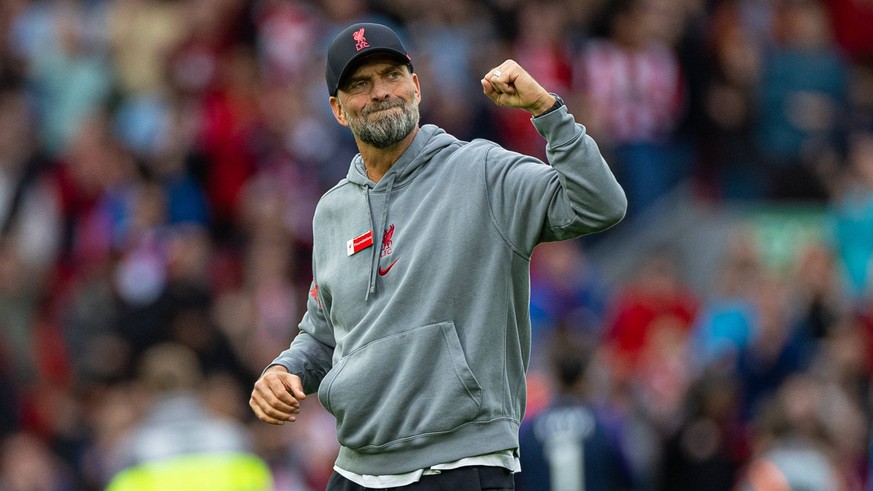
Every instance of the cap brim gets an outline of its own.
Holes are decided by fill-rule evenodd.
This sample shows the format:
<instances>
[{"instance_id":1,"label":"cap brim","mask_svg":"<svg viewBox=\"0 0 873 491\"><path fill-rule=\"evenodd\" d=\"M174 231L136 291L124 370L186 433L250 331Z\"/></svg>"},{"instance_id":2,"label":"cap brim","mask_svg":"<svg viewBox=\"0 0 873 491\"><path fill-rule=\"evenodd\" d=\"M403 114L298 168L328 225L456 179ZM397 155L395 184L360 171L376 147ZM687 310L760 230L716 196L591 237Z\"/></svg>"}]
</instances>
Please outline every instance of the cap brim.
<instances>
[{"instance_id":1,"label":"cap brim","mask_svg":"<svg viewBox=\"0 0 873 491\"><path fill-rule=\"evenodd\" d=\"M350 74L362 63L368 58L379 55L390 55L402 63L409 66L412 71L412 64L408 57L405 53L399 51L391 48L378 47L359 52L344 65L337 78L337 82L336 87L332 88L331 96L335 96L342 85L346 77Z\"/></svg>"}]
</instances>

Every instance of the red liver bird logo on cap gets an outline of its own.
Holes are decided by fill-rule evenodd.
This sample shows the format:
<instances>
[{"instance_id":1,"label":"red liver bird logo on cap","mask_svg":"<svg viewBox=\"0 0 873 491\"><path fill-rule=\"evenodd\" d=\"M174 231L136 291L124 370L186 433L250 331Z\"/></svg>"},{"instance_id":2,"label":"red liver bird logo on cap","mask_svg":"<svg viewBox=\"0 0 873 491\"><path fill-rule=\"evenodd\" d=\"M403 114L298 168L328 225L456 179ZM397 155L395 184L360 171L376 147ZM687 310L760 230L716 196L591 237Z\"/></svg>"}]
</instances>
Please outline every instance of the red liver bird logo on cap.
<instances>
[{"instance_id":1,"label":"red liver bird logo on cap","mask_svg":"<svg viewBox=\"0 0 873 491\"><path fill-rule=\"evenodd\" d=\"M365 30L363 27L353 33L353 38L356 42L356 51L359 51L370 46L367 41L364 35Z\"/></svg>"}]
</instances>

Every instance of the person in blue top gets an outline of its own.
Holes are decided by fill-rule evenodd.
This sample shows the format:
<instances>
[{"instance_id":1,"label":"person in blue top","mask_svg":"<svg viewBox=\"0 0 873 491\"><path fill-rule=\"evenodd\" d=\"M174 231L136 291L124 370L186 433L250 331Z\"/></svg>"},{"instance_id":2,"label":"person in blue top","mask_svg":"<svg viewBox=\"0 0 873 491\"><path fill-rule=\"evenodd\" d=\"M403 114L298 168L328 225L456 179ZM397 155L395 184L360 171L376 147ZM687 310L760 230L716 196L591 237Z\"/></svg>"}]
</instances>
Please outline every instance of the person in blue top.
<instances>
[{"instance_id":1,"label":"person in blue top","mask_svg":"<svg viewBox=\"0 0 873 491\"><path fill-rule=\"evenodd\" d=\"M581 339L567 333L566 329L557 332L549 354L555 395L546 408L524 421L520 430L520 458L523 471L515 475L517 490L524 491L617 491L631 488L631 477L618 445L613 442L589 397L590 384L587 373L592 351Z\"/></svg>"}]
</instances>

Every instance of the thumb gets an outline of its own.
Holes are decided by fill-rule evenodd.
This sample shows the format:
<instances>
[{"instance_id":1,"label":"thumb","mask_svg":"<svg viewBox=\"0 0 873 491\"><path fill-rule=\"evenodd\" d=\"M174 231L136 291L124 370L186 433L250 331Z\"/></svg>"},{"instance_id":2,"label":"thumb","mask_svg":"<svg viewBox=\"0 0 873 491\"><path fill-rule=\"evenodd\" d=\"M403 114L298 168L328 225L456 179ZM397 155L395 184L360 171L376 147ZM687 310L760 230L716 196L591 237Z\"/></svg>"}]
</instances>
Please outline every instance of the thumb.
<instances>
[{"instance_id":1,"label":"thumb","mask_svg":"<svg viewBox=\"0 0 873 491\"><path fill-rule=\"evenodd\" d=\"M285 385L288 390L296 399L301 400L306 400L306 395L303 389L301 380L298 376L291 374L286 378Z\"/></svg>"}]
</instances>

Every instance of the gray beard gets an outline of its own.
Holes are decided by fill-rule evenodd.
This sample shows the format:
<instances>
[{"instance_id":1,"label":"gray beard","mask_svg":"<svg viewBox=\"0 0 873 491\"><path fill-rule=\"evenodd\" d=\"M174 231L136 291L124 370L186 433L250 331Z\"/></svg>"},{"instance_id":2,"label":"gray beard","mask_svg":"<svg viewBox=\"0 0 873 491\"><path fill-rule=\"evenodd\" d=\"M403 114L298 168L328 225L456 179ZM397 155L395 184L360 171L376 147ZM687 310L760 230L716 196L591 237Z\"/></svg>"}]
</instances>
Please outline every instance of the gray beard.
<instances>
[{"instance_id":1,"label":"gray beard","mask_svg":"<svg viewBox=\"0 0 873 491\"><path fill-rule=\"evenodd\" d=\"M376 148L382 149L387 148L401 141L412 132L414 128L418 125L420 116L418 103L415 98L409 105L402 100L398 99L371 104L366 108L360 118L352 118L343 110L348 121L350 129L357 139ZM367 120L367 116L375 112L389 109L400 106L402 112L398 113L393 111L382 115L372 122Z\"/></svg>"}]
</instances>

